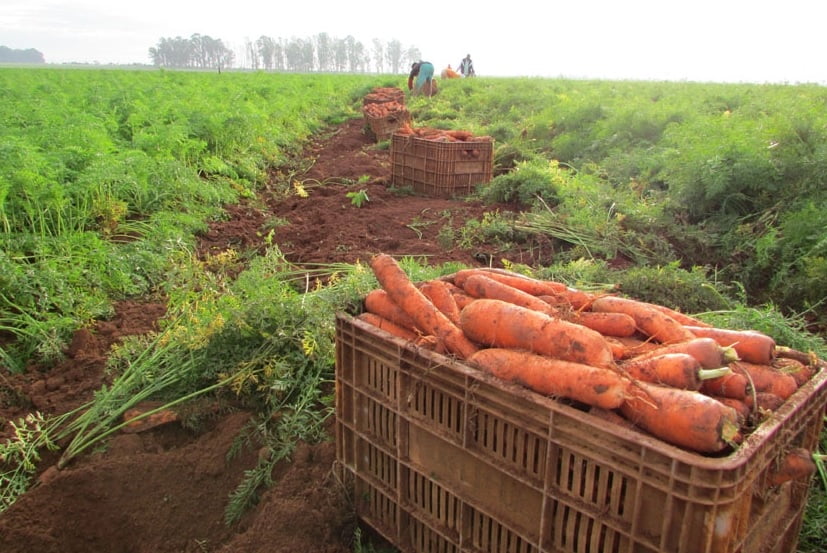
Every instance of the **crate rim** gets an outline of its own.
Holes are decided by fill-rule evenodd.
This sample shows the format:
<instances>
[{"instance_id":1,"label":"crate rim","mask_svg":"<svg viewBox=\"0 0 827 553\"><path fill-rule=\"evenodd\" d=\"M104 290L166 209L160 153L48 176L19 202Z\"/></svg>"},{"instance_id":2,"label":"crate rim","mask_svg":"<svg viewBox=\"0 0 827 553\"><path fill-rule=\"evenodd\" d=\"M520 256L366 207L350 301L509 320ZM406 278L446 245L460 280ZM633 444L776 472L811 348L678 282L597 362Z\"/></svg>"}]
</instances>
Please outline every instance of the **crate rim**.
<instances>
[{"instance_id":1,"label":"crate rim","mask_svg":"<svg viewBox=\"0 0 827 553\"><path fill-rule=\"evenodd\" d=\"M702 470L725 471L740 469L750 461L763 443L768 442L779 432L784 421L805 405L804 399L817 393L827 386L827 370L821 369L784 402L782 406L745 438L738 448L728 455L719 457L709 457L674 446L657 438L613 424L607 424L600 418L518 385L506 382L449 356L438 353L391 334L346 312L337 312L336 317L361 329L391 342L396 346L417 354L436 364L446 366L463 374L477 379L508 394L524 395L553 411L560 411L564 414L590 420L603 431L621 439L644 446L660 454Z\"/></svg>"}]
</instances>

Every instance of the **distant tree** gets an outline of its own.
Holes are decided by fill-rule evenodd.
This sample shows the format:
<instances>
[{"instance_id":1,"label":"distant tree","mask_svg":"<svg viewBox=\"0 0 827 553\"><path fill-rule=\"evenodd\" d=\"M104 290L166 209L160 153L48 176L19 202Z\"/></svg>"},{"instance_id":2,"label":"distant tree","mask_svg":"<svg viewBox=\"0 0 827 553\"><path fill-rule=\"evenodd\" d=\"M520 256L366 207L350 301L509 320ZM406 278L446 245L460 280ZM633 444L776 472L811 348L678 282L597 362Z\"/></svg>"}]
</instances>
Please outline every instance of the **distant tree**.
<instances>
[{"instance_id":1,"label":"distant tree","mask_svg":"<svg viewBox=\"0 0 827 553\"><path fill-rule=\"evenodd\" d=\"M333 48L333 42L330 36L326 33L319 33L315 39L317 66L320 71L332 71L334 67Z\"/></svg>"},{"instance_id":2,"label":"distant tree","mask_svg":"<svg viewBox=\"0 0 827 553\"><path fill-rule=\"evenodd\" d=\"M385 49L383 43L378 39L374 38L372 42L373 42L373 55L374 67L377 73L381 73L384 72L384 55Z\"/></svg>"},{"instance_id":3,"label":"distant tree","mask_svg":"<svg viewBox=\"0 0 827 553\"><path fill-rule=\"evenodd\" d=\"M19 49L12 49L5 46L0 46L0 63L16 63L39 64L45 63L44 55L39 51L32 48L23 50Z\"/></svg>"},{"instance_id":4,"label":"distant tree","mask_svg":"<svg viewBox=\"0 0 827 553\"><path fill-rule=\"evenodd\" d=\"M276 68L276 56L278 52L280 55L280 48L278 44L274 39L262 35L256 42L257 51L265 70L272 70Z\"/></svg>"},{"instance_id":5,"label":"distant tree","mask_svg":"<svg viewBox=\"0 0 827 553\"><path fill-rule=\"evenodd\" d=\"M232 67L235 57L234 53L224 45L220 39L214 39L206 35L194 34L188 39L177 37L173 39L163 37L156 46L149 49L149 56L154 65L162 67L185 68L221 68Z\"/></svg>"},{"instance_id":6,"label":"distant tree","mask_svg":"<svg viewBox=\"0 0 827 553\"><path fill-rule=\"evenodd\" d=\"M403 61L403 51L401 42L397 40L391 40L387 45L385 52L385 58L388 64L391 73L397 74L401 72L401 68Z\"/></svg>"},{"instance_id":7,"label":"distant tree","mask_svg":"<svg viewBox=\"0 0 827 553\"><path fill-rule=\"evenodd\" d=\"M416 62L421 60L422 56L420 50L415 47L409 47L405 53L405 57L407 65L409 66Z\"/></svg>"}]
</instances>

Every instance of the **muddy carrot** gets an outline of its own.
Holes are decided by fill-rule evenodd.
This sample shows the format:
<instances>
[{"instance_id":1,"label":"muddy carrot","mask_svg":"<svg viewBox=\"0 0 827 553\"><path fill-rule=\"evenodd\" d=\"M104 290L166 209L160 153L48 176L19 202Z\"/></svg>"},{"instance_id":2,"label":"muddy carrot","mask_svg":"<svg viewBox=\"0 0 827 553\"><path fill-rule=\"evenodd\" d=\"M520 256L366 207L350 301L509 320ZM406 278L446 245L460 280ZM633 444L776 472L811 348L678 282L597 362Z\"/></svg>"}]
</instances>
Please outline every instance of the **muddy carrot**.
<instances>
[{"instance_id":1,"label":"muddy carrot","mask_svg":"<svg viewBox=\"0 0 827 553\"><path fill-rule=\"evenodd\" d=\"M364 321L393 335L412 342L416 341L419 336L416 332L408 328L403 327L381 316L371 312L365 312L357 316L357 318Z\"/></svg>"},{"instance_id":2,"label":"muddy carrot","mask_svg":"<svg viewBox=\"0 0 827 553\"><path fill-rule=\"evenodd\" d=\"M555 293L566 290L566 285L561 283L533 278L518 273L500 269L492 269L475 268L473 269L465 269L457 271L453 276L453 280L456 285L463 288L466 280L470 277L476 275L482 275L521 290L535 296Z\"/></svg>"},{"instance_id":3,"label":"muddy carrot","mask_svg":"<svg viewBox=\"0 0 827 553\"><path fill-rule=\"evenodd\" d=\"M751 409L757 409L761 411L766 411L775 412L785 403L785 399L771 392L759 392L747 396L744 401Z\"/></svg>"},{"instance_id":4,"label":"muddy carrot","mask_svg":"<svg viewBox=\"0 0 827 553\"><path fill-rule=\"evenodd\" d=\"M734 398L717 396L710 396L712 397L726 406L731 407L736 411L739 427L743 427L750 422L752 415L752 408L743 400Z\"/></svg>"},{"instance_id":5,"label":"muddy carrot","mask_svg":"<svg viewBox=\"0 0 827 553\"><path fill-rule=\"evenodd\" d=\"M478 348L463 334L464 333L441 312L434 305L411 281L393 257L386 254L377 254L371 258L370 265L380 285L397 305L416 323L417 328L422 329L423 333L435 336L440 343L444 344L447 351L462 359L468 358Z\"/></svg>"},{"instance_id":6,"label":"muddy carrot","mask_svg":"<svg viewBox=\"0 0 827 553\"><path fill-rule=\"evenodd\" d=\"M553 306L569 306L579 310L590 309L592 303L598 296L591 293L568 287L563 290L554 293L541 295L542 299Z\"/></svg>"},{"instance_id":7,"label":"muddy carrot","mask_svg":"<svg viewBox=\"0 0 827 553\"><path fill-rule=\"evenodd\" d=\"M679 352L675 353L666 353L654 356L634 359L621 363L620 368L625 371L633 378L682 389L693 390L699 390L703 381L730 374L731 370L727 367L720 367L712 369L704 369L696 358L686 353Z\"/></svg>"},{"instance_id":8,"label":"muddy carrot","mask_svg":"<svg viewBox=\"0 0 827 553\"><path fill-rule=\"evenodd\" d=\"M797 359L781 357L777 357L771 364L773 368L785 374L788 374L794 378L799 387L805 383L815 374L816 370L812 367L803 363Z\"/></svg>"},{"instance_id":9,"label":"muddy carrot","mask_svg":"<svg viewBox=\"0 0 827 553\"><path fill-rule=\"evenodd\" d=\"M644 382L636 383L645 393L631 394L619 409L623 415L637 425L653 435L671 444L701 453L712 453L721 451L739 437L738 416L735 410L708 396L694 391L661 386Z\"/></svg>"},{"instance_id":10,"label":"muddy carrot","mask_svg":"<svg viewBox=\"0 0 827 553\"><path fill-rule=\"evenodd\" d=\"M737 354L734 349L722 346L711 338L694 338L687 341L661 345L652 351L639 355L634 358L637 359L668 353L686 353L697 359L703 368L708 369L712 369L724 366L729 363L738 359Z\"/></svg>"},{"instance_id":11,"label":"muddy carrot","mask_svg":"<svg viewBox=\"0 0 827 553\"><path fill-rule=\"evenodd\" d=\"M681 324L687 326L711 327L711 325L696 318L671 308L665 306L661 304L651 304L654 308L659 310L668 316L674 319Z\"/></svg>"},{"instance_id":12,"label":"muddy carrot","mask_svg":"<svg viewBox=\"0 0 827 553\"><path fill-rule=\"evenodd\" d=\"M738 361L729 364L734 372L741 374L747 377L756 392L769 392L785 399L789 398L798 388L796 381L791 375L778 371L769 365L765 365L743 361Z\"/></svg>"},{"instance_id":13,"label":"muddy carrot","mask_svg":"<svg viewBox=\"0 0 827 553\"><path fill-rule=\"evenodd\" d=\"M681 324L651 304L633 299L607 295L598 298L593 301L591 307L592 311L604 311L625 313L633 318L639 330L648 336L661 343L667 343L688 341L695 336Z\"/></svg>"},{"instance_id":14,"label":"muddy carrot","mask_svg":"<svg viewBox=\"0 0 827 553\"><path fill-rule=\"evenodd\" d=\"M711 396L720 396L743 400L753 392L749 380L742 374L732 372L721 377L702 381L700 391Z\"/></svg>"},{"instance_id":15,"label":"muddy carrot","mask_svg":"<svg viewBox=\"0 0 827 553\"><path fill-rule=\"evenodd\" d=\"M507 284L481 274L473 274L464 279L462 287L468 294L476 298L495 299L507 302L550 315L551 308L542 300L536 296Z\"/></svg>"},{"instance_id":16,"label":"muddy carrot","mask_svg":"<svg viewBox=\"0 0 827 553\"><path fill-rule=\"evenodd\" d=\"M523 349L551 357L603 368L614 368L614 361L610 347L604 337L591 329L552 317L543 313L500 300L484 299L477 299L461 310L460 327L470 339L478 343L493 347Z\"/></svg>"},{"instance_id":17,"label":"muddy carrot","mask_svg":"<svg viewBox=\"0 0 827 553\"><path fill-rule=\"evenodd\" d=\"M633 335L636 331L635 320L631 317L623 313L581 311L573 309L556 308L550 305L548 306L553 315L568 321L579 324L596 331L605 336L622 337L627 337Z\"/></svg>"},{"instance_id":18,"label":"muddy carrot","mask_svg":"<svg viewBox=\"0 0 827 553\"><path fill-rule=\"evenodd\" d=\"M624 349L621 356L622 359L627 359L636 357L642 355L648 354L664 346L663 345L648 338L640 338L636 336L632 336L628 337L613 337Z\"/></svg>"},{"instance_id":19,"label":"muddy carrot","mask_svg":"<svg viewBox=\"0 0 827 553\"><path fill-rule=\"evenodd\" d=\"M685 328L698 337L707 337L715 339L721 346L732 346L742 360L755 363L769 364L775 356L775 341L765 334L750 330L739 330L710 327L686 326Z\"/></svg>"},{"instance_id":20,"label":"muddy carrot","mask_svg":"<svg viewBox=\"0 0 827 553\"><path fill-rule=\"evenodd\" d=\"M406 313L393 301L385 290L378 288L367 293L364 299L365 310L381 317L399 326L413 331L416 327L414 320Z\"/></svg>"},{"instance_id":21,"label":"muddy carrot","mask_svg":"<svg viewBox=\"0 0 827 553\"><path fill-rule=\"evenodd\" d=\"M458 307L455 299L448 287L448 283L440 280L430 280L421 284L420 289L425 296L454 324L458 326L460 309Z\"/></svg>"},{"instance_id":22,"label":"muddy carrot","mask_svg":"<svg viewBox=\"0 0 827 553\"><path fill-rule=\"evenodd\" d=\"M796 448L791 450L777 463L773 469L768 472L768 484L772 486L776 486L792 480L805 480L815 473L817 467L810 452L803 448Z\"/></svg>"},{"instance_id":23,"label":"muddy carrot","mask_svg":"<svg viewBox=\"0 0 827 553\"><path fill-rule=\"evenodd\" d=\"M481 349L468 358L469 362L503 380L520 384L541 394L566 398L606 409L613 409L619 407L625 399L630 381L612 370L556 359L522 350L495 348Z\"/></svg>"}]
</instances>

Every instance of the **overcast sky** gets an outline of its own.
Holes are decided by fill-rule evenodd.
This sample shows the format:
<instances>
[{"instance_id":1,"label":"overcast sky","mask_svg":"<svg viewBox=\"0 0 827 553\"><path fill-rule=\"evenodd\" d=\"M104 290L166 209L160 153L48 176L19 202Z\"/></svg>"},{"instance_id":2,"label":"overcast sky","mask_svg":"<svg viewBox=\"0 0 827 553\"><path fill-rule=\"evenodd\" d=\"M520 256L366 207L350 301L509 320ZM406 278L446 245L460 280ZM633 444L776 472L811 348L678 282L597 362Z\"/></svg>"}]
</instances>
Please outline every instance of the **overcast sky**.
<instances>
[{"instance_id":1,"label":"overcast sky","mask_svg":"<svg viewBox=\"0 0 827 553\"><path fill-rule=\"evenodd\" d=\"M33 48L43 53L47 62L149 63L148 50L162 38L189 37L195 33L220 39L240 57L246 42L262 37L307 39L323 32L334 38L355 37L370 51L373 39L400 41L404 47L415 46L440 69L448 64L456 66L464 55L471 53L478 75L737 82L815 82L827 85L823 0L789 0L778 2L759 0L555 0L467 2L420 0L415 2L323 0L231 0L227 2L180 0L0 0L0 45L15 49Z\"/></svg>"}]
</instances>

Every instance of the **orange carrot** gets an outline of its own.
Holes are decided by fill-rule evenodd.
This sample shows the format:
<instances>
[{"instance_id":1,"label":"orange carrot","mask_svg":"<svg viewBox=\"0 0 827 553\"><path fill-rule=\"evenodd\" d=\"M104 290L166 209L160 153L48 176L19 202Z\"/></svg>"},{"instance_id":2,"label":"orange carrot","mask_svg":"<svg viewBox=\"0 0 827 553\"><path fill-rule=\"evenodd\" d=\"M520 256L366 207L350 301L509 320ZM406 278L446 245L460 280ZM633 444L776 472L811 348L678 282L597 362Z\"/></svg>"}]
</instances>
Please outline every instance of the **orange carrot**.
<instances>
[{"instance_id":1,"label":"orange carrot","mask_svg":"<svg viewBox=\"0 0 827 553\"><path fill-rule=\"evenodd\" d=\"M648 338L644 339L635 335L627 337L613 337L623 348L621 358L626 359L633 358L642 355L648 354L664 346L663 345Z\"/></svg>"},{"instance_id":2,"label":"orange carrot","mask_svg":"<svg viewBox=\"0 0 827 553\"><path fill-rule=\"evenodd\" d=\"M732 371L727 367L711 369L704 369L696 358L688 354L679 352L634 359L622 363L619 367L633 378L683 389L699 391L703 381L728 374Z\"/></svg>"},{"instance_id":3,"label":"orange carrot","mask_svg":"<svg viewBox=\"0 0 827 553\"><path fill-rule=\"evenodd\" d=\"M752 409L744 400L729 397L711 396L712 397L726 406L731 407L736 411L738 423L739 427L744 427L749 423L752 417Z\"/></svg>"},{"instance_id":4,"label":"orange carrot","mask_svg":"<svg viewBox=\"0 0 827 553\"><path fill-rule=\"evenodd\" d=\"M776 465L768 474L768 484L771 486L777 486L791 480L806 480L818 469L810 452L803 448L796 448L789 451Z\"/></svg>"},{"instance_id":5,"label":"orange carrot","mask_svg":"<svg viewBox=\"0 0 827 553\"><path fill-rule=\"evenodd\" d=\"M506 284L535 296L539 296L545 294L552 294L566 289L566 285L561 283L532 278L518 273L500 269L485 268L462 269L453 274L453 282L459 287L464 288L466 279L474 275L482 275L502 283Z\"/></svg>"},{"instance_id":6,"label":"orange carrot","mask_svg":"<svg viewBox=\"0 0 827 553\"><path fill-rule=\"evenodd\" d=\"M785 403L785 399L771 392L758 392L753 395L748 395L744 400L746 405L753 409L757 408L762 411L768 411L775 412Z\"/></svg>"},{"instance_id":7,"label":"orange carrot","mask_svg":"<svg viewBox=\"0 0 827 553\"><path fill-rule=\"evenodd\" d=\"M365 295L364 302L366 311L382 317L387 320L401 327L411 330L415 330L416 325L412 318L407 314L393 301L385 290L380 288L372 290Z\"/></svg>"},{"instance_id":8,"label":"orange carrot","mask_svg":"<svg viewBox=\"0 0 827 553\"><path fill-rule=\"evenodd\" d=\"M772 363L773 368L783 373L788 374L794 378L799 387L808 381L816 372L814 368L796 359L787 357L777 357Z\"/></svg>"},{"instance_id":9,"label":"orange carrot","mask_svg":"<svg viewBox=\"0 0 827 553\"><path fill-rule=\"evenodd\" d=\"M470 295L476 298L495 299L504 301L543 313L550 314L550 307L543 300L529 293L505 283L493 279L481 274L474 274L469 276L462 281L462 288Z\"/></svg>"},{"instance_id":10,"label":"orange carrot","mask_svg":"<svg viewBox=\"0 0 827 553\"><path fill-rule=\"evenodd\" d=\"M612 352L605 338L593 330L555 318L543 313L500 300L478 299L471 303L462 310L460 327L470 339L478 343L493 347L523 349L551 357L604 368L615 367Z\"/></svg>"},{"instance_id":11,"label":"orange carrot","mask_svg":"<svg viewBox=\"0 0 827 553\"><path fill-rule=\"evenodd\" d=\"M603 335L612 353L612 356L615 361L619 361L623 360L626 352L626 349L623 343L616 337Z\"/></svg>"},{"instance_id":12,"label":"orange carrot","mask_svg":"<svg viewBox=\"0 0 827 553\"><path fill-rule=\"evenodd\" d=\"M557 308L550 305L548 307L553 315L568 321L579 324L596 331L605 336L624 337L633 335L636 331L634 319L628 315L622 313L602 312L582 311L565 308Z\"/></svg>"},{"instance_id":13,"label":"orange carrot","mask_svg":"<svg viewBox=\"0 0 827 553\"><path fill-rule=\"evenodd\" d=\"M480 350L468 358L469 362L503 380L520 384L541 394L567 398L606 409L613 409L619 407L625 399L630 381L612 370L552 358L522 350L494 348Z\"/></svg>"},{"instance_id":14,"label":"orange carrot","mask_svg":"<svg viewBox=\"0 0 827 553\"><path fill-rule=\"evenodd\" d=\"M745 375L751 382L755 392L769 392L785 399L789 398L798 388L796 381L791 375L778 371L771 366L741 361L730 363L730 366L734 372Z\"/></svg>"},{"instance_id":15,"label":"orange carrot","mask_svg":"<svg viewBox=\"0 0 827 553\"><path fill-rule=\"evenodd\" d=\"M440 280L430 280L421 284L420 289L425 296L454 324L458 325L460 312L455 299L448 287L448 283Z\"/></svg>"},{"instance_id":16,"label":"orange carrot","mask_svg":"<svg viewBox=\"0 0 827 553\"><path fill-rule=\"evenodd\" d=\"M731 373L720 377L703 381L701 385L700 391L708 395L725 397L743 400L753 392L749 380L742 374L732 372Z\"/></svg>"},{"instance_id":17,"label":"orange carrot","mask_svg":"<svg viewBox=\"0 0 827 553\"><path fill-rule=\"evenodd\" d=\"M659 355L666 353L686 353L697 359L703 368L708 369L713 369L724 366L729 362L737 360L737 353L731 348L726 348L720 345L711 338L694 338L687 341L661 345L654 350L636 357L637 359Z\"/></svg>"},{"instance_id":18,"label":"orange carrot","mask_svg":"<svg viewBox=\"0 0 827 553\"><path fill-rule=\"evenodd\" d=\"M590 309L592 303L597 296L593 294L572 288L566 287L565 289L554 293L541 295L542 299L553 306L569 306L579 310Z\"/></svg>"},{"instance_id":19,"label":"orange carrot","mask_svg":"<svg viewBox=\"0 0 827 553\"><path fill-rule=\"evenodd\" d=\"M668 316L674 319L681 324L685 326L690 326L711 327L711 325L693 317L660 304L651 304L654 308L659 310Z\"/></svg>"},{"instance_id":20,"label":"orange carrot","mask_svg":"<svg viewBox=\"0 0 827 553\"><path fill-rule=\"evenodd\" d=\"M478 349L463 333L460 329L441 312L434 305L413 283L393 257L386 254L377 254L371 258L370 265L380 285L397 305L416 323L417 328L422 329L423 333L435 336L440 344L444 344L446 350L460 358L465 359Z\"/></svg>"},{"instance_id":21,"label":"orange carrot","mask_svg":"<svg viewBox=\"0 0 827 553\"><path fill-rule=\"evenodd\" d=\"M419 336L417 333L409 328L402 327L381 316L371 312L365 312L357 316L357 318L364 321L393 335L412 342L416 341Z\"/></svg>"},{"instance_id":22,"label":"orange carrot","mask_svg":"<svg viewBox=\"0 0 827 553\"><path fill-rule=\"evenodd\" d=\"M640 381L636 384L647 393L630 395L620 408L621 413L628 419L651 434L671 444L694 451L704 453L712 453L721 451L739 437L738 416L735 410L710 397L695 391L666 387Z\"/></svg>"},{"instance_id":23,"label":"orange carrot","mask_svg":"<svg viewBox=\"0 0 827 553\"><path fill-rule=\"evenodd\" d=\"M665 314L651 304L632 299L606 295L593 300L591 308L594 311L604 311L625 313L633 317L639 330L659 342L664 343L680 342L687 341L695 337L692 333L674 319Z\"/></svg>"},{"instance_id":24,"label":"orange carrot","mask_svg":"<svg viewBox=\"0 0 827 553\"><path fill-rule=\"evenodd\" d=\"M775 341L770 337L760 332L749 330L737 330L712 327L685 326L694 336L714 338L721 346L732 346L742 360L755 363L769 364L775 356Z\"/></svg>"}]
</instances>

